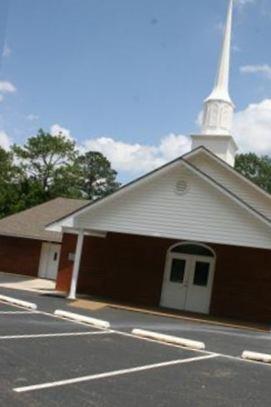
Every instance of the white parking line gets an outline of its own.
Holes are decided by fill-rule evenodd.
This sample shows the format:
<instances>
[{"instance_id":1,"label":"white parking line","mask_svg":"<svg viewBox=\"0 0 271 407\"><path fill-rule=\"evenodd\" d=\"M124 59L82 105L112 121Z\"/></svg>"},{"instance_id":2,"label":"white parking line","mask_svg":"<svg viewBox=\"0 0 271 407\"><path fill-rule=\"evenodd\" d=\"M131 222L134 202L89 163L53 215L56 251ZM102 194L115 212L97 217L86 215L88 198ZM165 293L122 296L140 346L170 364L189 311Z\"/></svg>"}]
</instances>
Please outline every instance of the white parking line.
<instances>
[{"instance_id":1,"label":"white parking line","mask_svg":"<svg viewBox=\"0 0 271 407\"><path fill-rule=\"evenodd\" d=\"M13 390L18 393L46 389L56 387L64 386L88 381L92 381L111 377L124 375L150 370L172 366L177 365L190 363L213 358L217 357L216 353L211 355L202 356L184 359L181 359L165 362L153 364L141 366L125 369L113 371L93 375L78 377L70 379L52 382L34 385L22 387L14 388Z\"/></svg>"},{"instance_id":2,"label":"white parking line","mask_svg":"<svg viewBox=\"0 0 271 407\"><path fill-rule=\"evenodd\" d=\"M148 341L146 342L154 343L168 347L182 349L187 351L187 348L183 346L165 342L154 339L143 337L138 336L132 333L117 330L113 329L110 329L110 332L121 336L128 337L139 340ZM216 355L225 359L234 360L238 362L253 364L259 365L263 366L264 363L246 359L236 356L204 350L196 350L196 352L205 355ZM43 311L36 311L36 313L48 316L65 321L65 319L53 314ZM78 321L73 320L72 322L80 325L89 327L89 325L85 323ZM104 330L104 329L97 327L95 328L99 329ZM269 364L269 369L271 367Z\"/></svg>"},{"instance_id":3,"label":"white parking line","mask_svg":"<svg viewBox=\"0 0 271 407\"><path fill-rule=\"evenodd\" d=\"M96 331L92 332L82 332L64 333L44 334L39 334L19 335L12 335L0 336L0 340L15 339L27 339L46 338L62 337L81 336L85 336L98 335L109 334L112 332L108 331L103 331L105 332L99 331Z\"/></svg>"},{"instance_id":4,"label":"white parking line","mask_svg":"<svg viewBox=\"0 0 271 407\"><path fill-rule=\"evenodd\" d=\"M121 336L128 337L139 340L148 341L146 342L154 343L169 347L187 350L184 346L174 344L160 341L155 339L147 338L140 337L131 333L123 331L112 329L109 331L103 328L97 327L95 329L99 329L103 332L108 332L116 334ZM264 366L262 362L246 359L244 359L241 357L220 353L215 353L217 356L231 360L234 360L238 362L253 364ZM34 314L47 316L53 318L67 322L67 319L64 318L45 311L35 310L37 311L28 311ZM74 320L69 322L79 325L84 326L89 328L89 324L79 321ZM214 355L214 353L206 350L198 350L195 352L205 355ZM264 365L270 368L270 363L269 365Z\"/></svg>"},{"instance_id":5,"label":"white parking line","mask_svg":"<svg viewBox=\"0 0 271 407\"><path fill-rule=\"evenodd\" d=\"M63 322L69 322L73 324L78 324L76 325L84 326L88 328L90 328L90 324L88 323L76 320L70 320L59 315L53 314L49 312L43 311L35 311L36 314L38 314L51 317L52 318L56 318L54 319L60 320ZM106 329L99 326L95 326L96 329L100 329L102 331L106 330Z\"/></svg>"},{"instance_id":6,"label":"white parking line","mask_svg":"<svg viewBox=\"0 0 271 407\"><path fill-rule=\"evenodd\" d=\"M20 314L34 314L37 312L33 311L0 311L0 315L5 315Z\"/></svg>"}]
</instances>

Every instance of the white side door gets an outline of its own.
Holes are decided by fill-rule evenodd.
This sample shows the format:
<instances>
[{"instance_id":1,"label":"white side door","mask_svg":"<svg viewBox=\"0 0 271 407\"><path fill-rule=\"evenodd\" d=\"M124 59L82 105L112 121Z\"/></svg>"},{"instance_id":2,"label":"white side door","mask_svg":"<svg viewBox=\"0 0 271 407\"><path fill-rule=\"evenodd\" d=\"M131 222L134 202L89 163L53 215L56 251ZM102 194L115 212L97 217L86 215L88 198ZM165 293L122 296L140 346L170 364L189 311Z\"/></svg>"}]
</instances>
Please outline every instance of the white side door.
<instances>
[{"instance_id":1,"label":"white side door","mask_svg":"<svg viewBox=\"0 0 271 407\"><path fill-rule=\"evenodd\" d=\"M189 277L186 300L185 309L189 311L208 314L209 313L212 290L214 275L214 259L209 257L198 256L193 256L191 259Z\"/></svg>"},{"instance_id":2,"label":"white side door","mask_svg":"<svg viewBox=\"0 0 271 407\"><path fill-rule=\"evenodd\" d=\"M40 261L39 272L39 277L45 279L56 280L57 276L59 262L61 246L60 244L47 243L43 243L42 246Z\"/></svg>"},{"instance_id":3,"label":"white side door","mask_svg":"<svg viewBox=\"0 0 271 407\"><path fill-rule=\"evenodd\" d=\"M189 279L189 273L191 260L189 255L177 254L170 254L167 259L162 291L160 305L164 307L176 309L185 309L187 290Z\"/></svg>"},{"instance_id":4,"label":"white side door","mask_svg":"<svg viewBox=\"0 0 271 407\"><path fill-rule=\"evenodd\" d=\"M202 256L190 255L173 253L168 255L165 272L162 290L160 305L167 308L183 310L200 313L208 314L209 312L212 290L214 275L214 270L215 262L214 258Z\"/></svg>"}]
</instances>

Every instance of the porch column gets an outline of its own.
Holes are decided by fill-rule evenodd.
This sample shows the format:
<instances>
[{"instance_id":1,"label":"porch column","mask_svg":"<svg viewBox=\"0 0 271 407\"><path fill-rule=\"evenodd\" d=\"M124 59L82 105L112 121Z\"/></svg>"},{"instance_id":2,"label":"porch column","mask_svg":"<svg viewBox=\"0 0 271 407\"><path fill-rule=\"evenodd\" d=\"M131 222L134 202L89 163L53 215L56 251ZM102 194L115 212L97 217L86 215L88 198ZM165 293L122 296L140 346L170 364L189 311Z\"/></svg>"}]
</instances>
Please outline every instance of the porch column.
<instances>
[{"instance_id":1,"label":"porch column","mask_svg":"<svg viewBox=\"0 0 271 407\"><path fill-rule=\"evenodd\" d=\"M82 251L84 238L84 230L83 230L78 233L78 234L75 257L73 268L72 277L71 281L69 294L67 298L71 300L75 300L76 298L76 292L78 279L80 267Z\"/></svg>"}]
</instances>

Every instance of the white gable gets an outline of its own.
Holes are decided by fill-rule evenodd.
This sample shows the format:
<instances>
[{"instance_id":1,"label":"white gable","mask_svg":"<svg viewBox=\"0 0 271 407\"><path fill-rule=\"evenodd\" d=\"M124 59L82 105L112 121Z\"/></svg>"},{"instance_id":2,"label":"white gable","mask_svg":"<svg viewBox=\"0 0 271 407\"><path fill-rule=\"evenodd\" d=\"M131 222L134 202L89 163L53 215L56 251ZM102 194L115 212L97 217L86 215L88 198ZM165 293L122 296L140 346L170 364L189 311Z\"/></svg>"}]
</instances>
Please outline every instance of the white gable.
<instances>
[{"instance_id":1,"label":"white gable","mask_svg":"<svg viewBox=\"0 0 271 407\"><path fill-rule=\"evenodd\" d=\"M159 176L146 178L145 182L134 183L134 187L115 194L99 203L95 204L73 218L72 227L103 231L109 231L151 236L157 236L185 240L189 240L254 247L271 248L271 231L269 227L252 215L229 197L225 195L208 182L183 167L181 160L176 166L169 166L167 171L160 172ZM181 195L176 192L176 184L180 181L186 181L188 185L187 192Z\"/></svg>"},{"instance_id":2,"label":"white gable","mask_svg":"<svg viewBox=\"0 0 271 407\"><path fill-rule=\"evenodd\" d=\"M256 210L271 220L271 196L255 187L252 183L245 179L236 172L232 170L221 162L208 155L205 151L202 151L187 160L218 182Z\"/></svg>"}]
</instances>

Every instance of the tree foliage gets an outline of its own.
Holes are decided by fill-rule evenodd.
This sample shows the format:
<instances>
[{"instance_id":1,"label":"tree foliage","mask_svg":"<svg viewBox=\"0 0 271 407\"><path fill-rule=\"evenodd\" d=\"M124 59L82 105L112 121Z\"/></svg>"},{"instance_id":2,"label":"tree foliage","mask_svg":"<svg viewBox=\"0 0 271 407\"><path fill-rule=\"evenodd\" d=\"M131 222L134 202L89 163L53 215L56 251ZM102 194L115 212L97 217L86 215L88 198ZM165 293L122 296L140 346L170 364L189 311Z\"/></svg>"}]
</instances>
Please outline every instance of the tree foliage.
<instances>
[{"instance_id":1,"label":"tree foliage","mask_svg":"<svg viewBox=\"0 0 271 407\"><path fill-rule=\"evenodd\" d=\"M84 195L88 199L95 199L100 198L109 194L116 190L120 185L116 180L117 172L111 168L110 162L99 152L94 152L90 151L83 155L79 156L77 160L77 164L79 168L80 180L80 188Z\"/></svg>"},{"instance_id":2,"label":"tree foliage","mask_svg":"<svg viewBox=\"0 0 271 407\"><path fill-rule=\"evenodd\" d=\"M50 197L50 190L56 179L62 174L64 169L69 169L73 164L77 156L77 153L75 149L75 143L67 139L61 134L54 136L41 130L40 130L37 136L29 138L24 146L13 145L13 151L17 158L19 160L27 178L35 182L39 183L44 193Z\"/></svg>"},{"instance_id":3,"label":"tree foliage","mask_svg":"<svg viewBox=\"0 0 271 407\"><path fill-rule=\"evenodd\" d=\"M8 215L13 212L13 206L18 198L19 185L20 173L18 168L14 164L13 158L13 154L4 150L0 146L0 216L4 216Z\"/></svg>"},{"instance_id":4,"label":"tree foliage","mask_svg":"<svg viewBox=\"0 0 271 407\"><path fill-rule=\"evenodd\" d=\"M266 190L267 192L271 193L271 157L267 156L259 156L253 153L249 153L247 154L239 154L236 158L235 168L246 177L262 188Z\"/></svg>"},{"instance_id":5,"label":"tree foliage","mask_svg":"<svg viewBox=\"0 0 271 407\"><path fill-rule=\"evenodd\" d=\"M23 146L14 145L9 153L0 147L0 218L60 196L71 198L83 198L92 200L105 196L117 189L119 185L116 180L117 172L111 168L111 164L101 153L89 151L84 154L80 154L76 147L74 142L68 139L61 134L55 136L40 130L35 137L30 137Z\"/></svg>"}]
</instances>

